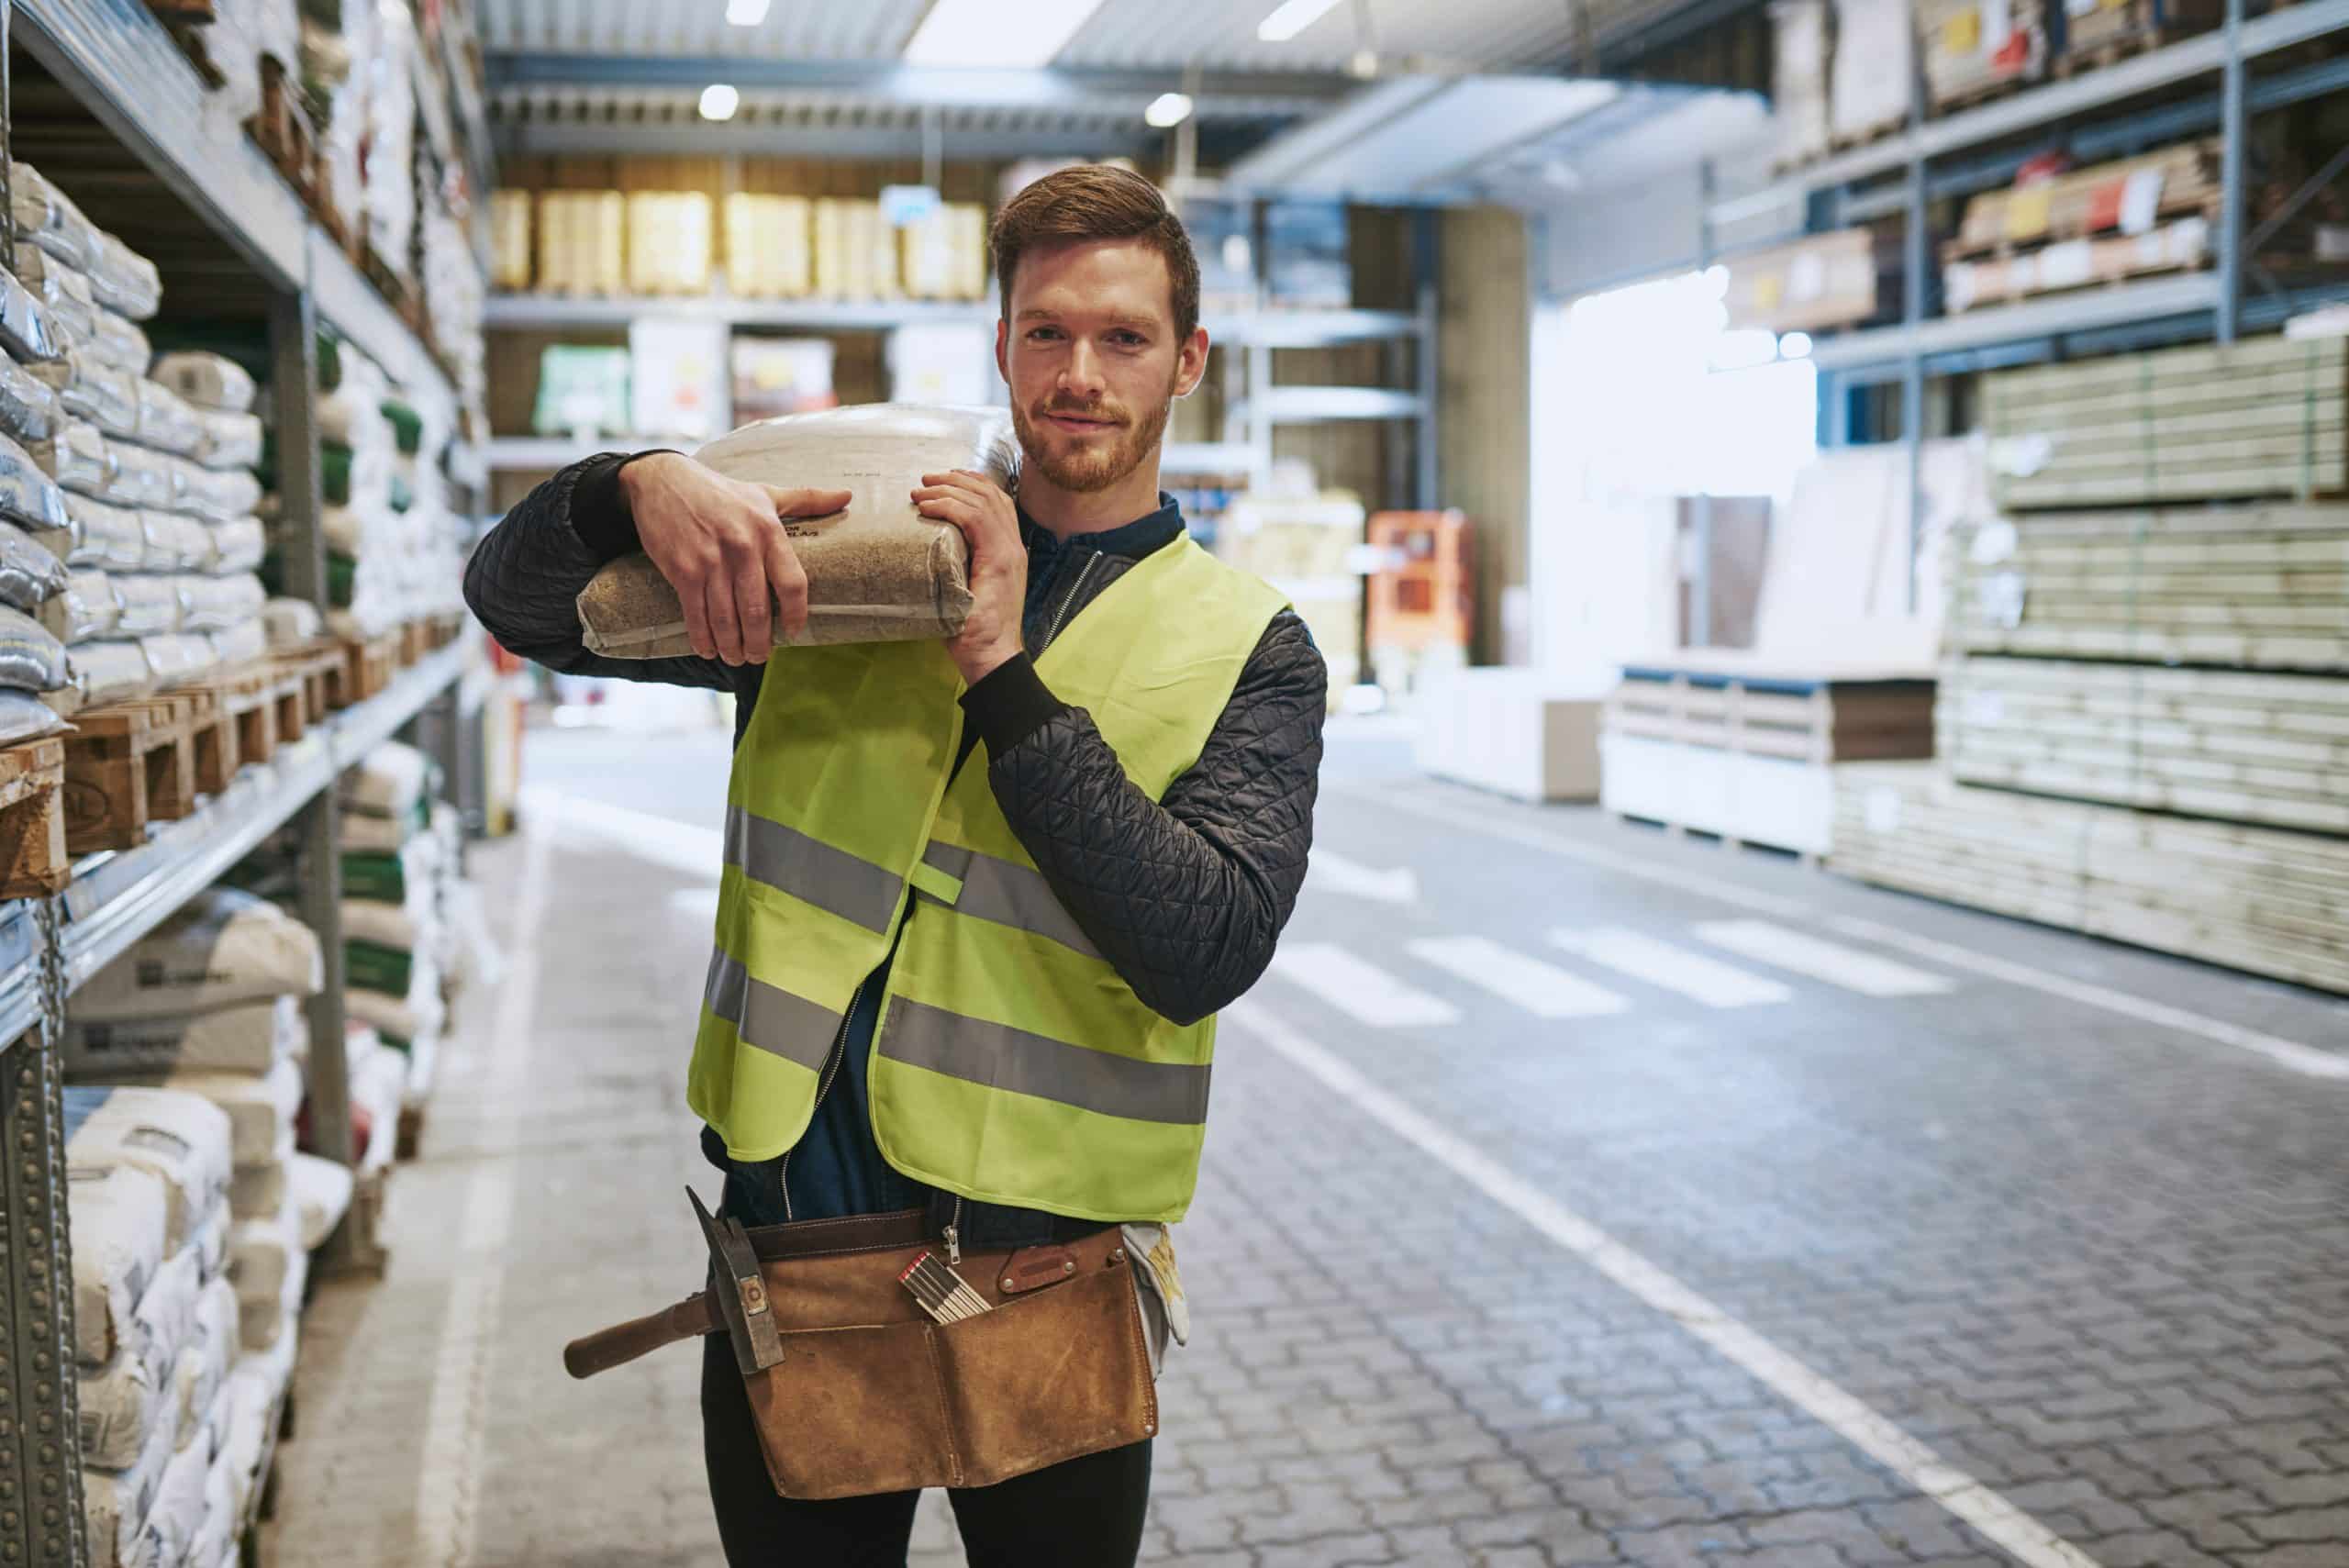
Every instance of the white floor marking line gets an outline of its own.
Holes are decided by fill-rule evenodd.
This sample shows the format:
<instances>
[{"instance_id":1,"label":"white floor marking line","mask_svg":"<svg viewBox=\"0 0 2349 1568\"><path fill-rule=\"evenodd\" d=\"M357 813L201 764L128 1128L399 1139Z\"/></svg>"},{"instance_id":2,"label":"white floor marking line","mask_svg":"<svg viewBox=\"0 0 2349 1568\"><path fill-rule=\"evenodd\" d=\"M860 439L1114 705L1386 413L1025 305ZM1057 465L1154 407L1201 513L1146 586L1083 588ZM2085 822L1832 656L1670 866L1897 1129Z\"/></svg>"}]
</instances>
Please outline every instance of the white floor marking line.
<instances>
[{"instance_id":1,"label":"white floor marking line","mask_svg":"<svg viewBox=\"0 0 2349 1568\"><path fill-rule=\"evenodd\" d=\"M1407 865L1381 871L1319 847L1312 851L1306 887L1397 905L1409 905L1419 901L1419 890L1416 871Z\"/></svg>"},{"instance_id":2,"label":"white floor marking line","mask_svg":"<svg viewBox=\"0 0 2349 1568\"><path fill-rule=\"evenodd\" d=\"M1627 998L1564 971L1486 938L1468 935L1413 940L1408 944L1411 954L1543 1018L1557 1018L1612 1015L1629 1009Z\"/></svg>"},{"instance_id":3,"label":"white floor marking line","mask_svg":"<svg viewBox=\"0 0 2349 1568\"><path fill-rule=\"evenodd\" d=\"M679 822L670 817L557 792L540 785L522 789L517 801L520 814L563 824L588 832L645 860L716 883L722 873L724 840L720 829Z\"/></svg>"},{"instance_id":4,"label":"white floor marking line","mask_svg":"<svg viewBox=\"0 0 2349 1568\"><path fill-rule=\"evenodd\" d=\"M514 1159L480 1160L466 1184L460 1248L436 1352L418 1479L416 1520L423 1563L431 1568L462 1568L473 1560L484 1499L477 1493L483 1471L486 1389L516 1200ZM495 1052L479 1079L480 1104L496 1108L480 1129L486 1147L511 1149L528 1099L536 1040L535 1002L541 970L540 937L547 905L551 834L525 816L525 857L516 905L512 946L488 1040Z\"/></svg>"},{"instance_id":5,"label":"white floor marking line","mask_svg":"<svg viewBox=\"0 0 2349 1568\"><path fill-rule=\"evenodd\" d=\"M1550 935L1553 944L1595 963L1719 1009L1785 1002L1794 995L1787 986L1705 955L1631 929L1603 928L1590 930L1556 930Z\"/></svg>"},{"instance_id":6,"label":"white floor marking line","mask_svg":"<svg viewBox=\"0 0 2349 1568\"><path fill-rule=\"evenodd\" d=\"M1374 1028L1435 1027L1459 1022L1460 1012L1445 1001L1408 986L1384 971L1334 943L1291 943L1278 951L1271 965L1273 973L1309 992L1359 1022Z\"/></svg>"},{"instance_id":7,"label":"white floor marking line","mask_svg":"<svg viewBox=\"0 0 2349 1568\"><path fill-rule=\"evenodd\" d=\"M1862 917L1840 916L1829 918L1828 926L1844 934L1896 948L1943 964L2062 997L2154 1026L2201 1037L2260 1055L2307 1076L2349 1082L2349 1056L2319 1049L2088 982L2048 973Z\"/></svg>"},{"instance_id":8,"label":"white floor marking line","mask_svg":"<svg viewBox=\"0 0 2349 1568\"><path fill-rule=\"evenodd\" d=\"M1449 827L1483 834L1783 919L1792 919L1887 945L1957 968L2251 1053L2308 1076L2349 1081L2349 1058L2217 1018L1907 932L1880 922L1855 917L1824 916L1806 901L1764 893L1729 881L1581 843L1565 836L1430 802L1341 784L1324 784L1323 796L1343 796Z\"/></svg>"},{"instance_id":9,"label":"white floor marking line","mask_svg":"<svg viewBox=\"0 0 2349 1568\"><path fill-rule=\"evenodd\" d=\"M1366 1078L1346 1062L1254 1002L1241 1002L1225 1015L1375 1120L1647 1306L1663 1314L1982 1534L2028 1568L2099 1568L2095 1559L2060 1538L2002 1496L1949 1462L1886 1418L1727 1313L1723 1308Z\"/></svg>"},{"instance_id":10,"label":"white floor marking line","mask_svg":"<svg viewBox=\"0 0 2349 1568\"><path fill-rule=\"evenodd\" d=\"M1700 923L1693 928L1699 939L1753 960L1874 997L1943 995L1953 989L1952 982L1869 952L1831 942L1763 919Z\"/></svg>"}]
</instances>

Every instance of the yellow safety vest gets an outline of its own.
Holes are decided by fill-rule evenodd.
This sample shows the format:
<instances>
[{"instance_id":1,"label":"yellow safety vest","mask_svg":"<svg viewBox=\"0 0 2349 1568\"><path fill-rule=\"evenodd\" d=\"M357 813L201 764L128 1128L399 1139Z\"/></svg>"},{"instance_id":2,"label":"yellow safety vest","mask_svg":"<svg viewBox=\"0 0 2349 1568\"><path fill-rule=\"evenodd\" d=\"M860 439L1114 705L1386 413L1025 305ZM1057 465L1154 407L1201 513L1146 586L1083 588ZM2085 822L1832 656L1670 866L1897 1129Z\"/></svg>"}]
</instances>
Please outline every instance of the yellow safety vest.
<instances>
[{"instance_id":1,"label":"yellow safety vest","mask_svg":"<svg viewBox=\"0 0 2349 1568\"><path fill-rule=\"evenodd\" d=\"M962 682L942 644L927 641L777 650L732 767L715 945L688 1081L688 1102L740 1161L772 1159L803 1136L855 990L896 944L868 1066L874 1130L883 1156L903 1174L973 1199L1105 1221L1180 1219L1191 1200L1203 1139L1215 1019L1180 1026L1146 1006L1070 918L1001 814L977 753L949 784L963 729ZM1282 598L1183 539L1139 562L1085 606L1036 661L1040 674L1062 700L1088 712L1131 781L1153 800L1195 762Z\"/></svg>"}]
</instances>

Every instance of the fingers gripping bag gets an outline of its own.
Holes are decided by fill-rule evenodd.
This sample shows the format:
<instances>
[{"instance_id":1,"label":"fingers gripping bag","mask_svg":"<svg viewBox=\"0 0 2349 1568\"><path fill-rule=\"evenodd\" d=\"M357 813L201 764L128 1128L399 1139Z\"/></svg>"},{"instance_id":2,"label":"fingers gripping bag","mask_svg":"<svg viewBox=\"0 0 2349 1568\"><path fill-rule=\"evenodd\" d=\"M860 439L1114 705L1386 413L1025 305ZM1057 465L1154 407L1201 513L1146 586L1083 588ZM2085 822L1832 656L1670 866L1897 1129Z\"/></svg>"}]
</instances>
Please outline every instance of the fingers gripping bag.
<instances>
[{"instance_id":1,"label":"fingers gripping bag","mask_svg":"<svg viewBox=\"0 0 2349 1568\"><path fill-rule=\"evenodd\" d=\"M964 468L989 475L1008 493L1016 488L1020 454L1008 411L990 408L888 404L785 416L739 428L700 449L695 458L727 477L792 489L847 489L852 496L848 508L827 517L785 520L782 525L808 579L809 614L803 644L942 639L959 633L972 604L966 542L955 527L920 516L908 496L927 474ZM615 562L598 573L576 602L587 648L616 658L667 658L692 652L676 592L647 557L638 553Z\"/></svg>"}]
</instances>

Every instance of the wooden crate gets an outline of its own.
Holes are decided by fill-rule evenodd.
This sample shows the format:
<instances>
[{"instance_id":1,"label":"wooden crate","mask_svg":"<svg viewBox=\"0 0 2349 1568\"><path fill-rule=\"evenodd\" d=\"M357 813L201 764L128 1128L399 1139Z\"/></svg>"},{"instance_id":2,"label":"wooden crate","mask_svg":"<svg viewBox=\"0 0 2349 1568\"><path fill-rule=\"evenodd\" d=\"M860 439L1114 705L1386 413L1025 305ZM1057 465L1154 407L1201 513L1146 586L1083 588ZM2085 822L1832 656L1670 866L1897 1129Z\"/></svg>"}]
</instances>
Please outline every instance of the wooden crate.
<instances>
[{"instance_id":1,"label":"wooden crate","mask_svg":"<svg viewBox=\"0 0 2349 1568\"><path fill-rule=\"evenodd\" d=\"M1983 423L1990 439L1992 496L2002 508L2057 508L2342 494L2349 491L2349 422L2343 395L2349 382L2349 339L2270 338L2001 372L1984 378Z\"/></svg>"},{"instance_id":2,"label":"wooden crate","mask_svg":"<svg viewBox=\"0 0 2349 1568\"><path fill-rule=\"evenodd\" d=\"M378 695L387 688L400 662L400 637L396 633L362 642L347 640L340 643L340 662L327 672L327 703L334 710L348 707Z\"/></svg>"},{"instance_id":3,"label":"wooden crate","mask_svg":"<svg viewBox=\"0 0 2349 1568\"><path fill-rule=\"evenodd\" d=\"M2096 0L2090 9L2067 11L2065 39L2055 63L2057 75L2068 76L2114 64L2122 60L2221 25L2226 12L2222 0Z\"/></svg>"},{"instance_id":4,"label":"wooden crate","mask_svg":"<svg viewBox=\"0 0 2349 1568\"><path fill-rule=\"evenodd\" d=\"M1955 781L2074 799L2157 809L2223 821L2349 835L2349 681L2339 677L1974 656L1954 662L1943 673L1938 749Z\"/></svg>"},{"instance_id":5,"label":"wooden crate","mask_svg":"<svg viewBox=\"0 0 2349 1568\"><path fill-rule=\"evenodd\" d=\"M1738 255L1729 264L1730 284L1724 302L1732 328L1764 328L1776 332L1805 331L1864 324L1895 313L1900 297L1898 246L1885 232L1855 228L1809 237L1784 245Z\"/></svg>"},{"instance_id":6,"label":"wooden crate","mask_svg":"<svg viewBox=\"0 0 2349 1568\"><path fill-rule=\"evenodd\" d=\"M61 890L72 876L65 831L65 745L62 739L48 738L0 750L0 898L37 897Z\"/></svg>"},{"instance_id":7,"label":"wooden crate","mask_svg":"<svg viewBox=\"0 0 2349 1568\"><path fill-rule=\"evenodd\" d=\"M196 704L185 695L169 695L83 710L73 718L77 729L66 741L66 830L69 853L134 848L143 841L150 823L182 819L194 812L195 789L194 722Z\"/></svg>"},{"instance_id":8,"label":"wooden crate","mask_svg":"<svg viewBox=\"0 0 2349 1568\"><path fill-rule=\"evenodd\" d=\"M1831 868L1865 881L2331 990L2349 993L2349 842L2299 832L2196 821L2119 806L2058 801L1953 784L1932 763L1860 764L1839 770Z\"/></svg>"},{"instance_id":9,"label":"wooden crate","mask_svg":"<svg viewBox=\"0 0 2349 1568\"><path fill-rule=\"evenodd\" d=\"M1944 260L2009 254L2022 248L2111 233L2143 231L2161 219L2210 215L2221 194L2221 144L2215 138L2182 143L2139 157L2102 163L2033 183L1983 192L1967 201L1958 233L1942 247Z\"/></svg>"},{"instance_id":10,"label":"wooden crate","mask_svg":"<svg viewBox=\"0 0 2349 1568\"><path fill-rule=\"evenodd\" d=\"M1951 534L1943 571L1954 590L1947 627L1950 651L2233 666L2262 670L2349 673L2349 608L2344 608L2343 584L2349 581L2349 505L2274 504L2027 515Z\"/></svg>"},{"instance_id":11,"label":"wooden crate","mask_svg":"<svg viewBox=\"0 0 2349 1568\"><path fill-rule=\"evenodd\" d=\"M336 684L348 661L343 644L323 639L305 647L276 651L269 660L287 688L279 704L278 728L282 741L296 740L310 728L323 722L335 706L331 700Z\"/></svg>"},{"instance_id":12,"label":"wooden crate","mask_svg":"<svg viewBox=\"0 0 2349 1568\"><path fill-rule=\"evenodd\" d=\"M1995 7L1979 0L1914 0L1914 13L1929 102L1934 114L1944 114L1978 104L2043 78L2064 39L2064 7L2048 0L2010 0Z\"/></svg>"}]
</instances>

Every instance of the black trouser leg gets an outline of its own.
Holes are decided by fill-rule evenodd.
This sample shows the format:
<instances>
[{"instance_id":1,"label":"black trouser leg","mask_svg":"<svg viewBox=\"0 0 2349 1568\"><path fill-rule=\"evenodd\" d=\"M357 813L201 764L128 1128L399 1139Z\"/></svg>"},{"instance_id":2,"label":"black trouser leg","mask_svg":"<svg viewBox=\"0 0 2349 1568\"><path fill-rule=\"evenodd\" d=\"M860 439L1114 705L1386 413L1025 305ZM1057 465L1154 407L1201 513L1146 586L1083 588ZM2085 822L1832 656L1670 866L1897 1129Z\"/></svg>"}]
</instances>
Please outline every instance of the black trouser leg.
<instances>
[{"instance_id":1,"label":"black trouser leg","mask_svg":"<svg viewBox=\"0 0 2349 1568\"><path fill-rule=\"evenodd\" d=\"M702 1399L706 1463L719 1536L729 1568L905 1568L918 1493L913 1491L821 1501L793 1500L778 1496L765 1464L748 1396L726 1335L705 1336Z\"/></svg>"},{"instance_id":2,"label":"black trouser leg","mask_svg":"<svg viewBox=\"0 0 2349 1568\"><path fill-rule=\"evenodd\" d=\"M949 1495L971 1568L1033 1568L1045 1563L1078 1568L1131 1568L1139 1554L1150 1487L1152 1443L1144 1441L1084 1456L988 1487L953 1490Z\"/></svg>"}]
</instances>

